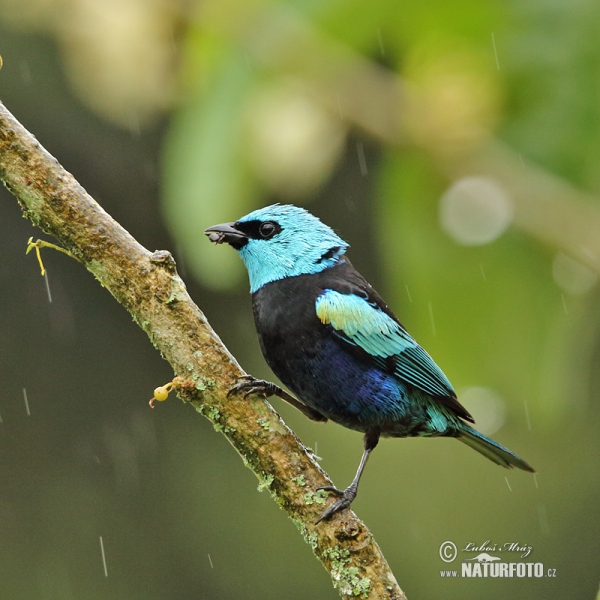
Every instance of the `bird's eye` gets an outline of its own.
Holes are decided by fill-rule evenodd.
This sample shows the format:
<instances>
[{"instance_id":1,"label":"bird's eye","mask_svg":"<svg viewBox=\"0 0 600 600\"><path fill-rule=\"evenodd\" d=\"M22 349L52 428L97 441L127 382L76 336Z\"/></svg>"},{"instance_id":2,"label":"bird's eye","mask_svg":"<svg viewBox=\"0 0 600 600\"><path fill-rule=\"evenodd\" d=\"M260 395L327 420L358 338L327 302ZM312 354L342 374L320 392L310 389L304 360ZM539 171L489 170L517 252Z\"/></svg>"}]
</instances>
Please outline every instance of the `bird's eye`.
<instances>
[{"instance_id":1,"label":"bird's eye","mask_svg":"<svg viewBox=\"0 0 600 600\"><path fill-rule=\"evenodd\" d=\"M269 221L261 224L259 228L259 233L263 239L269 239L277 232L277 228L276 223L270 222Z\"/></svg>"}]
</instances>

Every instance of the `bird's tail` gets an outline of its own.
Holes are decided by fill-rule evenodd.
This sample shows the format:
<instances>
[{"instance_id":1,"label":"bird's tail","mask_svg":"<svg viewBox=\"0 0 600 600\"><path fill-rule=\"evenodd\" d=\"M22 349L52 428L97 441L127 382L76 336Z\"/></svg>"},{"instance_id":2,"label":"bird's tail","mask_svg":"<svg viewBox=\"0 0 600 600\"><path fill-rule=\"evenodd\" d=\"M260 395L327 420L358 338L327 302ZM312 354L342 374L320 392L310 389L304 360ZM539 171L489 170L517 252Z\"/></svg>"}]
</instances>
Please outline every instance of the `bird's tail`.
<instances>
[{"instance_id":1,"label":"bird's tail","mask_svg":"<svg viewBox=\"0 0 600 600\"><path fill-rule=\"evenodd\" d=\"M507 468L516 467L523 470L534 473L536 472L529 464L506 448L467 425L463 424L459 435L457 439L480 453L495 463Z\"/></svg>"}]
</instances>

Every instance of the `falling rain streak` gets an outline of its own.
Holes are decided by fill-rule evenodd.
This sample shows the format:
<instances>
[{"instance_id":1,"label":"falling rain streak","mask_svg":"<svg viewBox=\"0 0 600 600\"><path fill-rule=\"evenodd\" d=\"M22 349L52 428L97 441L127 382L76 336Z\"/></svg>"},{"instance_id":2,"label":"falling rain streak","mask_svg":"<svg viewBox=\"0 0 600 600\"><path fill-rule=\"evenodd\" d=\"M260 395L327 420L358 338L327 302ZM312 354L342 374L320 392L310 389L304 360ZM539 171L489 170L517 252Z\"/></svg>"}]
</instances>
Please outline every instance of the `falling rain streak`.
<instances>
[{"instance_id":1,"label":"falling rain streak","mask_svg":"<svg viewBox=\"0 0 600 600\"><path fill-rule=\"evenodd\" d=\"M214 568L211 558L210 554L208 554L208 558L211 568L214 569Z\"/></svg>"},{"instance_id":2,"label":"falling rain streak","mask_svg":"<svg viewBox=\"0 0 600 600\"><path fill-rule=\"evenodd\" d=\"M21 74L23 82L28 85L32 83L32 78L31 73L28 62L24 60L22 60L20 64Z\"/></svg>"},{"instance_id":3,"label":"falling rain streak","mask_svg":"<svg viewBox=\"0 0 600 600\"><path fill-rule=\"evenodd\" d=\"M528 405L526 401L524 401L524 405L526 418L528 430L531 430L531 425L529 412L528 407Z\"/></svg>"},{"instance_id":4,"label":"falling rain streak","mask_svg":"<svg viewBox=\"0 0 600 600\"><path fill-rule=\"evenodd\" d=\"M507 477L506 476L504 477L507 485L510 491L512 492L512 488Z\"/></svg>"},{"instance_id":5,"label":"falling rain streak","mask_svg":"<svg viewBox=\"0 0 600 600\"><path fill-rule=\"evenodd\" d=\"M385 57L385 51L381 29L377 29L377 36L380 50L382 57Z\"/></svg>"},{"instance_id":6,"label":"falling rain streak","mask_svg":"<svg viewBox=\"0 0 600 600\"><path fill-rule=\"evenodd\" d=\"M549 528L547 515L546 508L544 504L538 504L538 514L540 525L541 530L543 534L548 535L549 533Z\"/></svg>"},{"instance_id":7,"label":"falling rain streak","mask_svg":"<svg viewBox=\"0 0 600 600\"><path fill-rule=\"evenodd\" d=\"M362 176L367 176L368 172L365 154L364 150L364 146L362 142L357 142L357 149L360 171Z\"/></svg>"},{"instance_id":8,"label":"falling rain streak","mask_svg":"<svg viewBox=\"0 0 600 600\"><path fill-rule=\"evenodd\" d=\"M433 314L432 305L429 301L428 306L432 329L434 337L438 336L437 335L435 323Z\"/></svg>"},{"instance_id":9,"label":"falling rain streak","mask_svg":"<svg viewBox=\"0 0 600 600\"><path fill-rule=\"evenodd\" d=\"M498 71L500 68L497 51L496 46L494 33L492 32L491 34L493 47L495 58Z\"/></svg>"},{"instance_id":10,"label":"falling rain streak","mask_svg":"<svg viewBox=\"0 0 600 600\"><path fill-rule=\"evenodd\" d=\"M102 536L99 536L103 566L105 577L108 577L107 566L104 547L103 540Z\"/></svg>"},{"instance_id":11,"label":"falling rain streak","mask_svg":"<svg viewBox=\"0 0 600 600\"><path fill-rule=\"evenodd\" d=\"M483 265L484 264L480 263L480 269L483 280L487 282L486 277Z\"/></svg>"},{"instance_id":12,"label":"falling rain streak","mask_svg":"<svg viewBox=\"0 0 600 600\"><path fill-rule=\"evenodd\" d=\"M27 388L24 388L22 389L23 393L24 401L27 414L29 416L31 415L28 400L26 389Z\"/></svg>"},{"instance_id":13,"label":"falling rain streak","mask_svg":"<svg viewBox=\"0 0 600 600\"><path fill-rule=\"evenodd\" d=\"M412 300L411 295L409 289L407 285L405 285L406 290L409 301L412 303Z\"/></svg>"},{"instance_id":14,"label":"falling rain streak","mask_svg":"<svg viewBox=\"0 0 600 600\"><path fill-rule=\"evenodd\" d=\"M47 271L44 273L44 277L48 299L49 303L52 303L52 297L50 289Z\"/></svg>"}]
</instances>

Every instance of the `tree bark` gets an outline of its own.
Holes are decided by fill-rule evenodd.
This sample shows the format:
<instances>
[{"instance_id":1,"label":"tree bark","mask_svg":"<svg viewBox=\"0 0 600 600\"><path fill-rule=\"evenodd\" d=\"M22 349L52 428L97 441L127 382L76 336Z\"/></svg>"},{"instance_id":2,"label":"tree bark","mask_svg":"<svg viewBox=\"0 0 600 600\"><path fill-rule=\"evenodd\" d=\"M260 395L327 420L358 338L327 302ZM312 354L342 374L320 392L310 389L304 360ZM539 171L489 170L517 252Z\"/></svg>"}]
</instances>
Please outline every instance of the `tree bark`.
<instances>
[{"instance_id":1,"label":"tree bark","mask_svg":"<svg viewBox=\"0 0 600 600\"><path fill-rule=\"evenodd\" d=\"M150 252L142 246L89 196L83 188L0 103L0 179L18 201L26 217L54 238L91 272L130 313L135 321L147 334L154 346L171 365L175 375L187 381L177 392L208 419L230 442L280 507L286 511L316 556L327 570L341 596L400 600L406 598L369 530L352 511L342 511L329 521L314 525L329 500L317 488L332 483L311 454L266 401L256 397L246 400L237 397L227 398L227 392L244 372L213 330L202 313L189 296L170 253L165 251Z\"/></svg>"}]
</instances>

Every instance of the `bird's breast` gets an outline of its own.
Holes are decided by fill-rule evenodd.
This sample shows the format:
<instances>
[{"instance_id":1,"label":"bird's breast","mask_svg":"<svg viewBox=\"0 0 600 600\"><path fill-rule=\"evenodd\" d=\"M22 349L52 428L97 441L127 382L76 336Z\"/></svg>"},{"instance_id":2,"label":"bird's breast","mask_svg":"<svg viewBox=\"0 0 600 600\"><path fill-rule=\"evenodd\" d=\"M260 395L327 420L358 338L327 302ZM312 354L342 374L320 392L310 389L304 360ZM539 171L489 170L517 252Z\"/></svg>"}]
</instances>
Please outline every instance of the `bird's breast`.
<instances>
[{"instance_id":1,"label":"bird's breast","mask_svg":"<svg viewBox=\"0 0 600 600\"><path fill-rule=\"evenodd\" d=\"M326 287L322 276L306 275L269 283L253 294L254 317L262 351L268 364L280 380L305 404L317 410L332 420L353 429L364 431L381 423L382 430L387 422L399 424L406 420L408 401L404 387L396 379L376 368L358 361L328 327L322 324L316 314L316 300Z\"/></svg>"}]
</instances>

